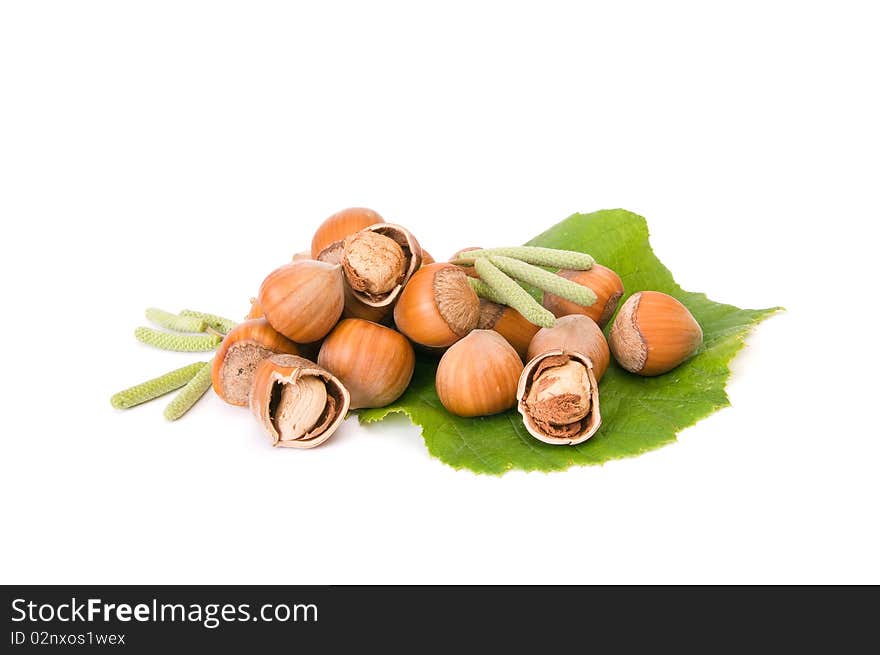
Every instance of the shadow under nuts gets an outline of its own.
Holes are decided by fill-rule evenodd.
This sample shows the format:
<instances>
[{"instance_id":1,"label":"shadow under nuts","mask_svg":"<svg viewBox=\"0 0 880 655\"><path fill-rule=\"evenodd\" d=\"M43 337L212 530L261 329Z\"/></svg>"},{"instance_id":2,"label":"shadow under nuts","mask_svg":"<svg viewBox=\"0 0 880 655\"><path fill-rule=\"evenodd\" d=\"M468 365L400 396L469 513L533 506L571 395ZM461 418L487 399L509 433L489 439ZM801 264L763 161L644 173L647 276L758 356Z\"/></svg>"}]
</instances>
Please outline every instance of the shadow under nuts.
<instances>
[{"instance_id":1,"label":"shadow under nuts","mask_svg":"<svg viewBox=\"0 0 880 655\"><path fill-rule=\"evenodd\" d=\"M297 448L310 448L320 445L330 437L344 420L350 404L350 398L348 392L338 379L312 362L293 355L273 355L259 364L255 375L249 401L251 410L272 440L273 446Z\"/></svg>"},{"instance_id":2,"label":"shadow under nuts","mask_svg":"<svg viewBox=\"0 0 880 655\"><path fill-rule=\"evenodd\" d=\"M318 364L338 377L351 394L351 409L383 407L397 400L407 388L414 372L415 356L412 346L404 336L389 328L361 319L345 319L339 323L322 344L318 357Z\"/></svg>"},{"instance_id":3,"label":"shadow under nuts","mask_svg":"<svg viewBox=\"0 0 880 655\"><path fill-rule=\"evenodd\" d=\"M493 415L512 408L516 403L517 384L523 369L522 361L514 348L498 333L488 330L475 330L450 347L440 360L436 375L436 389L442 404L449 412L462 417L472 417Z\"/></svg>"},{"instance_id":4,"label":"shadow under nuts","mask_svg":"<svg viewBox=\"0 0 880 655\"><path fill-rule=\"evenodd\" d=\"M212 385L218 396L227 403L240 406L247 406L249 394L256 369L261 362L274 354L283 354L300 355L299 346L274 330L263 317L244 321L232 329L224 338L214 358L212 369Z\"/></svg>"},{"instance_id":5,"label":"shadow under nuts","mask_svg":"<svg viewBox=\"0 0 880 655\"><path fill-rule=\"evenodd\" d=\"M697 352L702 342L702 329L686 307L676 299L664 293L653 291L644 291L632 295L623 305L614 322L609 337L611 350L619 364L628 371L646 376L660 375L673 369Z\"/></svg>"},{"instance_id":6,"label":"shadow under nuts","mask_svg":"<svg viewBox=\"0 0 880 655\"><path fill-rule=\"evenodd\" d=\"M261 286L258 301L269 323L280 333L297 343L311 343L321 339L327 335L341 317L344 301L344 284L341 266L310 260L302 260L282 266L270 273Z\"/></svg>"}]
</instances>

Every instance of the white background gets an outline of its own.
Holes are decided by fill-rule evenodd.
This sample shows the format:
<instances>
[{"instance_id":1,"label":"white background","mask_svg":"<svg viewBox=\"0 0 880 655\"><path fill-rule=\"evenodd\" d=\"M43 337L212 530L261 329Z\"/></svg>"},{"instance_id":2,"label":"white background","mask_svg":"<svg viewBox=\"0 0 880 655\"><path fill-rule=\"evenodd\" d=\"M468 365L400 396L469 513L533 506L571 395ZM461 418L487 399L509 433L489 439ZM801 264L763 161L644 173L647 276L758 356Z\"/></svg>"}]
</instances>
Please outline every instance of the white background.
<instances>
[{"instance_id":1,"label":"white background","mask_svg":"<svg viewBox=\"0 0 880 655\"><path fill-rule=\"evenodd\" d=\"M880 582L878 523L877 335L878 103L876 19L863 3L586 3L244 3L178 2L7 2L0 9L0 203L3 316L0 582L11 583L306 583ZM654 249L684 287L745 308L784 305L789 310L759 326L733 365L729 407L680 434L680 442L639 458L561 473L476 476L430 459L416 429L400 418L365 430L351 420L322 449L272 450L249 413L209 397L177 424L163 421L163 400L123 413L109 407L111 393L198 357L153 351L131 337L146 306L205 309L240 318L265 274L308 245L316 224L334 210L363 204L410 227L437 258L468 244L519 244L574 212L623 206L648 217Z\"/></svg>"}]
</instances>

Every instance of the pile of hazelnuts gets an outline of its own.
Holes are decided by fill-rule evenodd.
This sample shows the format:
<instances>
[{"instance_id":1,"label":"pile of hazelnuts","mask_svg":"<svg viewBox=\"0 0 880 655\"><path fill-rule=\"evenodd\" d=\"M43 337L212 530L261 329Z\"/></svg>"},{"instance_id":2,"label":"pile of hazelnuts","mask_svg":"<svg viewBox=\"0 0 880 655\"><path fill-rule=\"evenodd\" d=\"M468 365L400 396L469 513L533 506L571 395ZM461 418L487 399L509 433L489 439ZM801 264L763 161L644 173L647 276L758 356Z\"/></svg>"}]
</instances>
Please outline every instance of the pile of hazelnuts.
<instances>
[{"instance_id":1,"label":"pile of hazelnuts","mask_svg":"<svg viewBox=\"0 0 880 655\"><path fill-rule=\"evenodd\" d=\"M483 417L517 408L529 435L552 445L582 444L600 427L599 384L613 356L622 368L646 377L666 373L694 354L702 344L702 329L681 302L660 292L644 291L631 295L619 310L607 340L602 330L614 314L625 290L618 274L598 263L582 271L560 270L557 275L592 290L597 301L585 307L545 291L541 304L556 317L555 326L540 328L513 308L478 296L471 278L477 277L473 266L461 265L458 252L451 262L436 262L405 227L386 222L375 211L350 207L327 218L316 231L310 249L267 275L246 319L226 334L213 362L212 385L219 397L230 404L249 406L276 446L310 448L327 441L351 409L385 407L398 399L411 383L418 351L439 357L436 375L436 392L445 410L459 417Z\"/></svg>"}]
</instances>

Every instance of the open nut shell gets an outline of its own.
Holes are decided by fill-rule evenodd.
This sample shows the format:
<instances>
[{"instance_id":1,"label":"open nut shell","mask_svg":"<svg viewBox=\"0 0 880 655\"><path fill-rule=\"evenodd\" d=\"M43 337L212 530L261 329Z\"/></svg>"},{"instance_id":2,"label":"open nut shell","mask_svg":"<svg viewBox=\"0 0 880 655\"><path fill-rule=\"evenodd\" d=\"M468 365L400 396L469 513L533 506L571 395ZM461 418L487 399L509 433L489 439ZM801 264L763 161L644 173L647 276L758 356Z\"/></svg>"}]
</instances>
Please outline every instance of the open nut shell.
<instances>
[{"instance_id":1,"label":"open nut shell","mask_svg":"<svg viewBox=\"0 0 880 655\"><path fill-rule=\"evenodd\" d=\"M350 404L350 396L348 391L338 379L312 362L297 355L274 355L263 361L257 369L250 395L249 403L251 410L272 440L272 446L298 448L314 448L329 439L346 417ZM284 386L297 383L301 380L310 377L320 379L325 386L327 400L324 410L314 426L297 439L283 440L275 422L275 413L280 391Z\"/></svg>"},{"instance_id":2,"label":"open nut shell","mask_svg":"<svg viewBox=\"0 0 880 655\"><path fill-rule=\"evenodd\" d=\"M529 433L537 439L545 443L553 445L576 445L584 442L594 435L601 425L601 417L598 390L598 383L595 376L592 362L589 357L579 353L557 349L543 353L535 357L526 364L520 378L517 390L517 408L523 418L524 424ZM526 401L535 375L543 361L549 358L560 356L567 357L571 360L576 360L585 366L590 384L590 409L587 417L582 420L580 430L574 435L563 437L559 437L548 434L540 427L526 409Z\"/></svg>"},{"instance_id":3,"label":"open nut shell","mask_svg":"<svg viewBox=\"0 0 880 655\"><path fill-rule=\"evenodd\" d=\"M360 292L354 289L350 289L350 294L346 299L346 310L348 316L361 318L376 321L376 314L371 314L356 306L358 303L368 308L384 309L386 313L394 305L406 284L415 272L422 267L422 250L416 238L406 229L399 225L391 223L378 223L365 228L361 231L371 231L391 239L397 243L403 251L406 263L403 277L399 283L389 292L375 296ZM344 261L345 256L344 251L341 256Z\"/></svg>"}]
</instances>

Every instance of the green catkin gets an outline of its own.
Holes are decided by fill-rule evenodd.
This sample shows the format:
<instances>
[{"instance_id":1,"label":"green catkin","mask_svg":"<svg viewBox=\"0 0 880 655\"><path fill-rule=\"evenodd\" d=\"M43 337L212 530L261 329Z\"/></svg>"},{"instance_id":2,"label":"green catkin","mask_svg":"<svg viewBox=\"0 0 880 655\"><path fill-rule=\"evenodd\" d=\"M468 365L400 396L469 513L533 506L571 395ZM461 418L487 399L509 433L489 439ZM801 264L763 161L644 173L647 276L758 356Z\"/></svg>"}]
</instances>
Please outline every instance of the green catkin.
<instances>
[{"instance_id":1,"label":"green catkin","mask_svg":"<svg viewBox=\"0 0 880 655\"><path fill-rule=\"evenodd\" d=\"M176 315L157 308L148 308L145 313L147 320L167 329L179 332L194 333L204 332L207 327L206 321L202 317L192 316Z\"/></svg>"},{"instance_id":2,"label":"green catkin","mask_svg":"<svg viewBox=\"0 0 880 655\"><path fill-rule=\"evenodd\" d=\"M238 323L238 322L213 314L186 309L180 312L180 316L200 318L210 327L225 335L233 329Z\"/></svg>"},{"instance_id":3,"label":"green catkin","mask_svg":"<svg viewBox=\"0 0 880 655\"><path fill-rule=\"evenodd\" d=\"M168 405L164 412L165 418L170 421L175 421L184 415L207 391L211 387L212 381L212 366L206 362L201 364L202 368L197 373L181 390Z\"/></svg>"},{"instance_id":4,"label":"green catkin","mask_svg":"<svg viewBox=\"0 0 880 655\"><path fill-rule=\"evenodd\" d=\"M135 337L143 343L164 350L184 352L206 352L215 350L222 340L220 336L212 334L198 335L184 335L161 331L146 327L138 327L135 331Z\"/></svg>"},{"instance_id":5,"label":"green catkin","mask_svg":"<svg viewBox=\"0 0 880 655\"><path fill-rule=\"evenodd\" d=\"M595 258L585 253L539 247L523 246L516 247L505 247L467 251L458 254L458 261L469 262L481 257L504 256L530 264L560 269L579 270L589 270L595 263Z\"/></svg>"},{"instance_id":6,"label":"green catkin","mask_svg":"<svg viewBox=\"0 0 880 655\"><path fill-rule=\"evenodd\" d=\"M553 314L544 308L518 284L495 266L488 258L481 257L475 260L476 271L482 280L491 287L495 295L506 305L516 310L532 323L541 327L552 327L557 323Z\"/></svg>"},{"instance_id":7,"label":"green catkin","mask_svg":"<svg viewBox=\"0 0 880 655\"><path fill-rule=\"evenodd\" d=\"M201 370L203 363L199 362L175 370L158 377L119 392L112 396L110 401L112 406L117 409L127 409L159 397L184 386Z\"/></svg>"},{"instance_id":8,"label":"green catkin","mask_svg":"<svg viewBox=\"0 0 880 655\"><path fill-rule=\"evenodd\" d=\"M594 304L597 298L595 293L587 287L566 279L536 266L506 256L492 256L488 259L504 273L519 280L582 306L590 306Z\"/></svg>"},{"instance_id":9,"label":"green catkin","mask_svg":"<svg viewBox=\"0 0 880 655\"><path fill-rule=\"evenodd\" d=\"M503 300L487 283L480 279L472 277L468 277L468 281L476 294L481 298L488 300L497 304L504 304Z\"/></svg>"}]
</instances>

